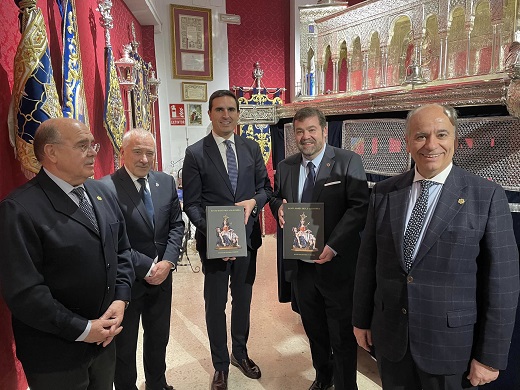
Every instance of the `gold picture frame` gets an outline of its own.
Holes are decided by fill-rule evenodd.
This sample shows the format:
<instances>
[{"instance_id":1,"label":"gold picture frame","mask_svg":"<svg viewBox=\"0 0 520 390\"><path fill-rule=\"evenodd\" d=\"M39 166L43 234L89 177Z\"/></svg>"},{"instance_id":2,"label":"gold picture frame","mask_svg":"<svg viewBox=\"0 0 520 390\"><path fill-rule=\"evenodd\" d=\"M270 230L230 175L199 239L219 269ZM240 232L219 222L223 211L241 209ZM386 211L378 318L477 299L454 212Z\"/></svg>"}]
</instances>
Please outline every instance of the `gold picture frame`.
<instances>
[{"instance_id":1,"label":"gold picture frame","mask_svg":"<svg viewBox=\"0 0 520 390\"><path fill-rule=\"evenodd\" d=\"M212 38L211 9L176 5L171 5L172 31L173 78L180 78L200 80L213 80L212 55Z\"/></svg>"},{"instance_id":2,"label":"gold picture frame","mask_svg":"<svg viewBox=\"0 0 520 390\"><path fill-rule=\"evenodd\" d=\"M208 101L207 100L207 83L189 82L181 82L182 96L182 101L204 102Z\"/></svg>"}]
</instances>

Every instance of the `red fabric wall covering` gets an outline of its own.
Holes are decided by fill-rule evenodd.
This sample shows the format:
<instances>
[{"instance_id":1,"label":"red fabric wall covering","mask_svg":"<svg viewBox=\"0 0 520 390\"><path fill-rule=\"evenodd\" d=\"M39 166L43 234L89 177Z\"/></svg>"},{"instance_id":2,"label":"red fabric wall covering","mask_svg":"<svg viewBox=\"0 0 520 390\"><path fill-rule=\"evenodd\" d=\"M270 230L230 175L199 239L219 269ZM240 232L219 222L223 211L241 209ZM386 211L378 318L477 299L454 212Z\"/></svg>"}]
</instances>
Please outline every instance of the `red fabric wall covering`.
<instances>
[{"instance_id":1,"label":"red fabric wall covering","mask_svg":"<svg viewBox=\"0 0 520 390\"><path fill-rule=\"evenodd\" d=\"M264 73L262 82L265 87L282 87L289 88L290 32L290 2L285 0L258 1L226 0L226 12L241 16L241 25L228 25L229 86L251 86L254 81L252 74L255 62L259 61ZM266 208L266 233L271 234L276 233L276 223L268 208ZM273 173L272 160L270 159L267 165L269 175L273 184Z\"/></svg>"},{"instance_id":2,"label":"red fabric wall covering","mask_svg":"<svg viewBox=\"0 0 520 390\"><path fill-rule=\"evenodd\" d=\"M226 12L241 16L241 25L228 25L229 65L229 78L230 86L251 86L254 80L252 74L254 62L259 61L264 72L262 82L267 87L284 87L289 88L289 80L286 75L289 64L289 28L290 20L289 16L290 6L289 1L285 0L256 1L226 0Z\"/></svg>"},{"instance_id":3,"label":"red fabric wall covering","mask_svg":"<svg viewBox=\"0 0 520 390\"><path fill-rule=\"evenodd\" d=\"M105 87L104 48L105 47L104 30L100 25L96 0L76 0L77 20L79 32L85 84L85 89L91 129L97 140L102 146L96 162L95 177L99 178L113 171L113 150L103 125L103 107ZM3 21L0 25L0 86L0 165L2 169L0 176L0 199L4 198L12 190L26 181L21 171L19 162L14 158L14 152L9 142L7 119L13 81L14 58L20 38L18 23L18 8L13 1L3 1L2 6ZM135 26L136 38L141 44L138 51L145 61L155 64L154 37L153 27L142 28L122 0L114 0L112 11L115 26L111 31L111 42L116 59L120 57L122 45L132 41L130 26L133 20ZM19 363L15 358L9 311L0 297L0 374L0 390L26 390L27 384ZM61 18L55 0L40 0L36 4L41 8L46 24L56 83L61 95L61 53L62 47ZM159 139L159 123L156 127Z\"/></svg>"}]
</instances>

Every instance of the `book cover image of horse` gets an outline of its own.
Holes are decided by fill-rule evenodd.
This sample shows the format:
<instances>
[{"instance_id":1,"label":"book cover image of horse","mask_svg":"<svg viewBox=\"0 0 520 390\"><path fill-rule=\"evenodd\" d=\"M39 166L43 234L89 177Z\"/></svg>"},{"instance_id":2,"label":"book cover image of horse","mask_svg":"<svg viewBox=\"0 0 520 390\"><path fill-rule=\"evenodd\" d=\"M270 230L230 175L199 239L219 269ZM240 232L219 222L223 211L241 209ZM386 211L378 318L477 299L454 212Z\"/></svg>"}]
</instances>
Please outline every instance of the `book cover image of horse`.
<instances>
[{"instance_id":1,"label":"book cover image of horse","mask_svg":"<svg viewBox=\"0 0 520 390\"><path fill-rule=\"evenodd\" d=\"M284 215L285 223L283 236L284 240L283 248L284 250L284 258L289 259L297 259L311 262L318 258L323 249L323 223L324 219L323 212L323 203L289 203L284 205Z\"/></svg>"}]
</instances>

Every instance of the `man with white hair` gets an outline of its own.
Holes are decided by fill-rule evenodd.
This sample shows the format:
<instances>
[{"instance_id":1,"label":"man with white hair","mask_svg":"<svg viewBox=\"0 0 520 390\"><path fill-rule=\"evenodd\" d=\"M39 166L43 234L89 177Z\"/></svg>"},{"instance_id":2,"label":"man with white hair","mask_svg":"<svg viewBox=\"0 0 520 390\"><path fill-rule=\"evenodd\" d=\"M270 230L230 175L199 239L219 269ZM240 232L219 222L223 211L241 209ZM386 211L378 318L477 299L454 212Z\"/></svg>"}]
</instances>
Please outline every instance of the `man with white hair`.
<instances>
[{"instance_id":1,"label":"man with white hair","mask_svg":"<svg viewBox=\"0 0 520 390\"><path fill-rule=\"evenodd\" d=\"M174 178L170 175L152 170L156 153L155 139L151 133L142 129L133 129L126 133L123 138L121 153L124 166L111 175L102 179L116 196L124 216L132 251L132 260L136 276L136 280L132 289L132 302L127 309L122 332L116 340L117 348L117 358L115 380L115 390L137 390L136 351L140 319L144 328L143 359L146 382L146 390L170 390L174 388L167 384L165 375L166 367L165 359L170 330L171 299L172 293L172 271L176 266L179 257L184 229Z\"/></svg>"}]
</instances>

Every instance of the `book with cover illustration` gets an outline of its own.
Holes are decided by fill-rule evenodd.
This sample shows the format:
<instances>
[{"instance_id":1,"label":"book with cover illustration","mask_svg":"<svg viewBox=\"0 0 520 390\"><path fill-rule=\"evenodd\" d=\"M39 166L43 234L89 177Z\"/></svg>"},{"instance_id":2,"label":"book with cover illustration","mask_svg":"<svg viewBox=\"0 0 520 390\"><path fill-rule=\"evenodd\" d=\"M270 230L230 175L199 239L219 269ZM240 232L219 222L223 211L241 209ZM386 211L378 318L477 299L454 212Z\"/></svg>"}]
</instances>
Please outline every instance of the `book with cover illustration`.
<instances>
[{"instance_id":1,"label":"book with cover illustration","mask_svg":"<svg viewBox=\"0 0 520 390\"><path fill-rule=\"evenodd\" d=\"M324 203L285 203L283 207L285 224L283 230L283 257L286 259L296 259L304 261L311 262L318 259L324 248Z\"/></svg>"},{"instance_id":2,"label":"book with cover illustration","mask_svg":"<svg viewBox=\"0 0 520 390\"><path fill-rule=\"evenodd\" d=\"M244 222L244 208L240 206L206 206L206 216L207 230L206 234L207 246L207 259L231 257L243 257L247 256L247 247L246 234Z\"/></svg>"}]
</instances>

